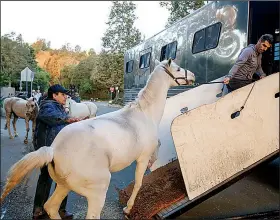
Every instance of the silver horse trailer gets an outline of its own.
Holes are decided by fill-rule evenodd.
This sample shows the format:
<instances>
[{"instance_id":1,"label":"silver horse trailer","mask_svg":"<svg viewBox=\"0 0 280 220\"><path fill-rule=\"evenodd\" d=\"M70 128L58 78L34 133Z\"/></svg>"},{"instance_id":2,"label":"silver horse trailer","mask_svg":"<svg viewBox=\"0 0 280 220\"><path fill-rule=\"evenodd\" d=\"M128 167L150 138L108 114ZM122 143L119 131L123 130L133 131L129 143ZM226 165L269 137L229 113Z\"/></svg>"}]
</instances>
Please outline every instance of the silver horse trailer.
<instances>
[{"instance_id":1,"label":"silver horse trailer","mask_svg":"<svg viewBox=\"0 0 280 220\"><path fill-rule=\"evenodd\" d=\"M160 61L171 57L181 66L195 73L197 77L196 87L204 82L208 82L226 75L234 63L242 48L251 43L256 43L259 37L263 34L268 33L274 35L276 47L279 42L279 1L271 2L256 2L238 1L234 2L224 1L213 1L180 20L168 28L151 37L140 44L126 51L124 57L124 93L125 103L133 100L140 90L146 83L148 77L154 68L155 58ZM279 67L279 60L274 60L274 47L263 55L263 69L268 74L275 72ZM179 89L171 88L168 93L168 98L193 87L182 86Z\"/></svg>"}]
</instances>

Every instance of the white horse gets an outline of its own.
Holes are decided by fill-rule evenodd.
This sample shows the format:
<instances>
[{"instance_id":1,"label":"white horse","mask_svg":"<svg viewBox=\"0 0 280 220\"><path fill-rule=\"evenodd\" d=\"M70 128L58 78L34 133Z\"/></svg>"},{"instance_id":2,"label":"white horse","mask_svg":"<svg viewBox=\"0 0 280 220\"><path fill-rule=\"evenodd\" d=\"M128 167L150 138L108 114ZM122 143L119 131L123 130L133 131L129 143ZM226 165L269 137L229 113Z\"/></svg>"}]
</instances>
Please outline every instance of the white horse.
<instances>
[{"instance_id":1,"label":"white horse","mask_svg":"<svg viewBox=\"0 0 280 220\"><path fill-rule=\"evenodd\" d=\"M26 155L10 169L6 184L1 197L1 202L6 196L22 179L25 176L34 169L47 165L51 177L58 184L53 194L45 204L44 207L51 219L60 219L58 212L61 202L69 192L71 190L87 198L88 204L87 219L91 219L100 218L100 214L105 202L106 195L112 172L120 171L128 166L136 160L137 164L135 175L135 185L131 196L124 210L124 214L129 214L133 205L137 194L142 184L142 179L151 157L157 148L158 144L158 127L163 114L169 87L185 83L189 84L195 80L194 74L181 68L171 60L165 60L158 64L152 73L146 85L139 93L136 101L129 104L120 110L99 116L95 118L86 120L71 124L61 130L50 147L43 147L36 151Z\"/></svg>"},{"instance_id":2,"label":"white horse","mask_svg":"<svg viewBox=\"0 0 280 220\"><path fill-rule=\"evenodd\" d=\"M97 106L92 102L86 102L78 103L73 100L70 96L68 96L66 101L65 108L66 111L69 112L70 117L77 118L87 118L85 117L91 118L96 116L97 110Z\"/></svg>"}]
</instances>

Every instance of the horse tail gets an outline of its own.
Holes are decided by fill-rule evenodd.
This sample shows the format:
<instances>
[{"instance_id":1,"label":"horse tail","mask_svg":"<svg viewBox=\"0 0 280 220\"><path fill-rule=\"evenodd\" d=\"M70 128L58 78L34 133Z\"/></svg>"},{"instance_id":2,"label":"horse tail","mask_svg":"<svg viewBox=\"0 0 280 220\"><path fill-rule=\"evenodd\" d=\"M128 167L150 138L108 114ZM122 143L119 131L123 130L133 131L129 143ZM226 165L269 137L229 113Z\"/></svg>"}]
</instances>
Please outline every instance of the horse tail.
<instances>
[{"instance_id":1,"label":"horse tail","mask_svg":"<svg viewBox=\"0 0 280 220\"><path fill-rule=\"evenodd\" d=\"M49 163L53 160L53 148L51 147L46 147L46 146L40 148L36 151L30 153L26 155L19 161L13 165L10 169L8 173L7 180L3 190L3 192L1 196L0 203L1 204L6 196L21 182L23 178L36 168L40 168Z\"/></svg>"}]
</instances>

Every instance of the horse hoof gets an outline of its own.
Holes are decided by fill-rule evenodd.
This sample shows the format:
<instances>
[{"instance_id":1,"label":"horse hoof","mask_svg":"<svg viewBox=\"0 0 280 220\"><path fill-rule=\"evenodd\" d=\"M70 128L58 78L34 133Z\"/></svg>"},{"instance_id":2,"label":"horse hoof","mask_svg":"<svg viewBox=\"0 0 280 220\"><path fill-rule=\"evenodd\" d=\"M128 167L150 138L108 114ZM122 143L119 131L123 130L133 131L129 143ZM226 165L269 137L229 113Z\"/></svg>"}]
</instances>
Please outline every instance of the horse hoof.
<instances>
[{"instance_id":1,"label":"horse hoof","mask_svg":"<svg viewBox=\"0 0 280 220\"><path fill-rule=\"evenodd\" d=\"M14 137L12 136L10 136L10 139L14 139Z\"/></svg>"},{"instance_id":2,"label":"horse hoof","mask_svg":"<svg viewBox=\"0 0 280 220\"><path fill-rule=\"evenodd\" d=\"M28 140L24 140L24 144L28 144Z\"/></svg>"},{"instance_id":3,"label":"horse hoof","mask_svg":"<svg viewBox=\"0 0 280 220\"><path fill-rule=\"evenodd\" d=\"M124 215L125 219L129 219L128 220L130 219L130 216L125 214Z\"/></svg>"},{"instance_id":4,"label":"horse hoof","mask_svg":"<svg viewBox=\"0 0 280 220\"><path fill-rule=\"evenodd\" d=\"M15 134L15 137L18 137L18 134Z\"/></svg>"},{"instance_id":5,"label":"horse hoof","mask_svg":"<svg viewBox=\"0 0 280 220\"><path fill-rule=\"evenodd\" d=\"M127 207L124 207L123 210L123 212L126 218L129 218L130 214L130 210L129 212Z\"/></svg>"}]
</instances>

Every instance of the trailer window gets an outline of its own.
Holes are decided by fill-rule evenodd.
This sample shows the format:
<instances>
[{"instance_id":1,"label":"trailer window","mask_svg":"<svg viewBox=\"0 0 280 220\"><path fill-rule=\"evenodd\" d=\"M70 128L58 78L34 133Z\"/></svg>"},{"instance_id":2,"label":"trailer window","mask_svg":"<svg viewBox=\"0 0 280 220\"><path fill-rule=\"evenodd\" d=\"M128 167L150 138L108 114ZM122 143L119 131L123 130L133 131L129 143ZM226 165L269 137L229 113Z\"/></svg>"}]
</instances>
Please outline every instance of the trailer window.
<instances>
[{"instance_id":1,"label":"trailer window","mask_svg":"<svg viewBox=\"0 0 280 220\"><path fill-rule=\"evenodd\" d=\"M131 73L133 70L133 66L134 60L131 60L127 62L126 65L126 73Z\"/></svg>"},{"instance_id":2,"label":"trailer window","mask_svg":"<svg viewBox=\"0 0 280 220\"><path fill-rule=\"evenodd\" d=\"M205 42L205 29L203 29L195 33L194 37L193 44L192 52L193 54L198 53L205 50L204 48Z\"/></svg>"},{"instance_id":3,"label":"trailer window","mask_svg":"<svg viewBox=\"0 0 280 220\"><path fill-rule=\"evenodd\" d=\"M194 36L192 51L193 54L208 50L217 47L218 45L220 34L222 24L220 22L215 24L214 24L196 32Z\"/></svg>"},{"instance_id":4,"label":"trailer window","mask_svg":"<svg viewBox=\"0 0 280 220\"><path fill-rule=\"evenodd\" d=\"M210 26L206 28L206 33L205 31L206 36L205 45L205 49L210 50L208 49L212 49L216 47L217 47L219 40L220 33L221 29L221 23L217 23L215 24Z\"/></svg>"},{"instance_id":5,"label":"trailer window","mask_svg":"<svg viewBox=\"0 0 280 220\"><path fill-rule=\"evenodd\" d=\"M162 47L161 51L161 55L160 60L161 61L171 58L171 59L175 59L176 58L177 46L177 41L175 41L173 42L168 44Z\"/></svg>"},{"instance_id":6,"label":"trailer window","mask_svg":"<svg viewBox=\"0 0 280 220\"><path fill-rule=\"evenodd\" d=\"M151 52L148 52L148 53L141 55L140 59L139 66L140 69L147 68L150 66L150 62Z\"/></svg>"}]
</instances>

